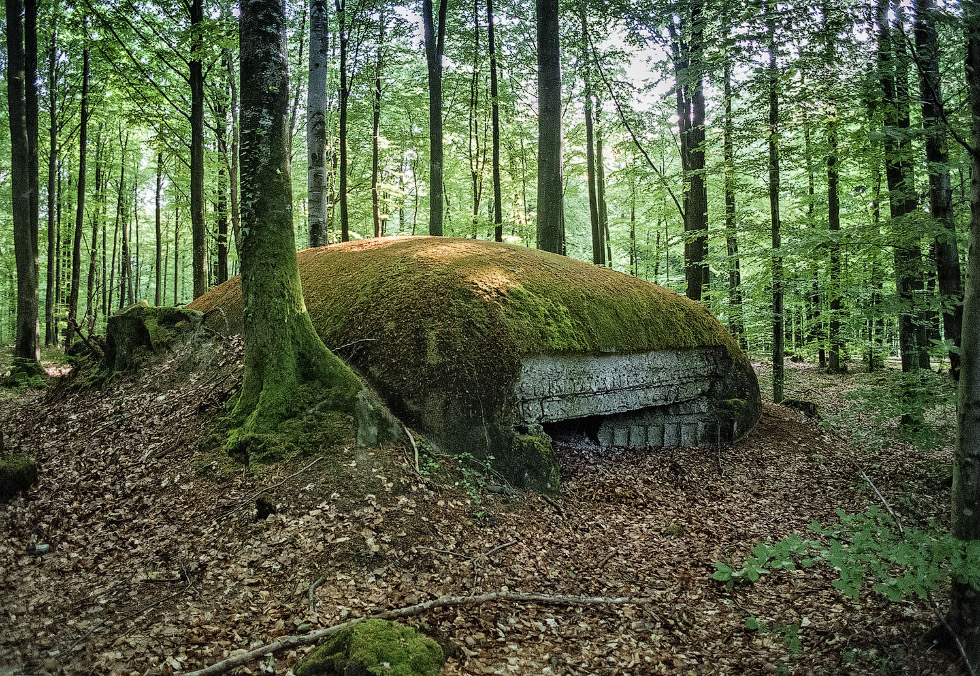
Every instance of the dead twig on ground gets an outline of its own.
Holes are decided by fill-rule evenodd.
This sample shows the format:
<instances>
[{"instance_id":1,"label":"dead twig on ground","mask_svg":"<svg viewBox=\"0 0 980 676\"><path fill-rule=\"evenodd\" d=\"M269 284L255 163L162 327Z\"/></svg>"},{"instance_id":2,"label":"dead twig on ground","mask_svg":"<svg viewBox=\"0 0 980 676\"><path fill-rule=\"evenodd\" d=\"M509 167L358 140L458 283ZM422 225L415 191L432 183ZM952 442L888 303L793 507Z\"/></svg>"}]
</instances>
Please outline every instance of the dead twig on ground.
<instances>
[{"instance_id":1,"label":"dead twig on ground","mask_svg":"<svg viewBox=\"0 0 980 676\"><path fill-rule=\"evenodd\" d=\"M266 655L306 645L311 645L367 619L391 620L419 615L427 611L447 607L467 606L493 602L503 602L566 606L571 605L618 605L644 603L650 599L626 597L595 597L554 595L510 592L493 592L472 596L445 596L410 606L380 612L300 635L289 636L234 656L199 670L188 673L184 676L215 676L249 663Z\"/></svg>"},{"instance_id":2,"label":"dead twig on ground","mask_svg":"<svg viewBox=\"0 0 980 676\"><path fill-rule=\"evenodd\" d=\"M309 588L308 594L311 617L315 611L315 599L314 595L317 589L324 584L326 580L326 576L322 576L314 581Z\"/></svg>"},{"instance_id":3,"label":"dead twig on ground","mask_svg":"<svg viewBox=\"0 0 980 676\"><path fill-rule=\"evenodd\" d=\"M296 472L286 477L279 482L275 484L262 489L253 494L248 500L242 502L238 505L225 511L218 518L224 518L248 507L261 495L282 485L291 479L303 473L311 468L323 459L322 456L316 458Z\"/></svg>"}]
</instances>

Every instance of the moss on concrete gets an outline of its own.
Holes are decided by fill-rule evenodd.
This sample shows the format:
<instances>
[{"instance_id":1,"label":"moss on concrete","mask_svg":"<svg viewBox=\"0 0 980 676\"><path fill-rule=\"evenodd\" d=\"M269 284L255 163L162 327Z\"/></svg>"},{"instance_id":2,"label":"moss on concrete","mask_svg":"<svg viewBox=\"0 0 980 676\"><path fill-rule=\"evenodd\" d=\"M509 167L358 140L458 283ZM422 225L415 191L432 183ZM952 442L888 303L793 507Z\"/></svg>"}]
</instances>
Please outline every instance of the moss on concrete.
<instances>
[{"instance_id":1,"label":"moss on concrete","mask_svg":"<svg viewBox=\"0 0 980 676\"><path fill-rule=\"evenodd\" d=\"M382 620L366 620L338 633L323 643L312 653L298 662L293 669L296 676L438 676L445 658L439 645L432 639L405 625Z\"/></svg>"},{"instance_id":2,"label":"moss on concrete","mask_svg":"<svg viewBox=\"0 0 980 676\"><path fill-rule=\"evenodd\" d=\"M312 322L325 344L361 371L398 415L423 428L438 444L479 457L495 456L494 467L514 481L526 485L525 477L540 476L546 485L549 481L513 430L512 392L524 358L531 355L638 353L660 350L713 347L728 353L736 370L752 373L750 364L726 330L704 307L672 291L603 267L532 249L476 240L420 237L376 239L305 250L297 254L305 300ZM198 299L188 307L206 312L216 309L214 328L240 332L243 326L240 282L236 277Z\"/></svg>"},{"instance_id":3,"label":"moss on concrete","mask_svg":"<svg viewBox=\"0 0 980 676\"><path fill-rule=\"evenodd\" d=\"M20 493L25 492L38 482L38 473L35 461L29 455L17 453L0 458L0 502L5 502L10 500Z\"/></svg>"},{"instance_id":4,"label":"moss on concrete","mask_svg":"<svg viewBox=\"0 0 980 676\"><path fill-rule=\"evenodd\" d=\"M149 306L145 301L124 309L108 318L106 333L106 366L113 370L126 370L137 366L140 359L147 355L161 353L173 348L196 335L203 322L203 313L182 308Z\"/></svg>"}]
</instances>

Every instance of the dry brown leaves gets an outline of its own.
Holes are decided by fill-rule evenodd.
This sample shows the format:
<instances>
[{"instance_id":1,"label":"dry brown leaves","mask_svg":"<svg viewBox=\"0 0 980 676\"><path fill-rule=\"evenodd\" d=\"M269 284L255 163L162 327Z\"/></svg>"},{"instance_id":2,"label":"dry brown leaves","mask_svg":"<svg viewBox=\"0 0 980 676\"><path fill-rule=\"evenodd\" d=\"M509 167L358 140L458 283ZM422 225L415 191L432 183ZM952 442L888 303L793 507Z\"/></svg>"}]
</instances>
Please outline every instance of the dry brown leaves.
<instances>
[{"instance_id":1,"label":"dry brown leaves","mask_svg":"<svg viewBox=\"0 0 980 676\"><path fill-rule=\"evenodd\" d=\"M101 391L46 405L38 399L4 405L0 423L11 444L38 456L42 482L27 496L0 508L0 665L30 673L166 675L197 668L280 636L444 595L505 589L541 593L652 597L653 603L632 606L561 608L498 604L436 611L420 621L456 651L444 674L802 674L943 673L944 661L917 641L933 620L924 604L888 604L869 594L854 604L831 588L832 572L820 567L772 576L729 593L711 579L712 561L742 557L755 542L805 533L811 520L833 521L835 509L858 510L874 501L851 464L853 452L790 410L771 406L751 438L736 448L597 454L586 447L565 449L563 494L552 504L531 494L516 501L498 495L424 482L405 466L400 449L352 450L344 461L359 491L337 490L338 480L321 473L322 464L277 486L309 460L270 469L261 475L217 476L195 448L236 381L241 346L233 342L206 366L186 375L178 358ZM924 457L899 447L887 458L860 458L864 467L893 497L941 457ZM801 653L792 655L778 634L749 631L743 622L750 613L767 622L800 624ZM236 509L270 486L279 511L262 523L253 523L249 509ZM297 654L275 655L241 673L287 673ZM913 485L942 502L941 488ZM31 552L42 542L53 549L40 557Z\"/></svg>"}]
</instances>

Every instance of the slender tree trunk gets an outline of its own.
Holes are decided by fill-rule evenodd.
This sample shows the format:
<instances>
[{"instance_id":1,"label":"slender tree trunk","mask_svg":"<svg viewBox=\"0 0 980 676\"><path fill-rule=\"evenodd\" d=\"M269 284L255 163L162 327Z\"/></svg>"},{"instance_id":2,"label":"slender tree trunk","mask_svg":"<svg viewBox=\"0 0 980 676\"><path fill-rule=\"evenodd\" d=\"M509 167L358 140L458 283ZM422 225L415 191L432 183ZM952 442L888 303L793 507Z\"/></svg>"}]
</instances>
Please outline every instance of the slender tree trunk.
<instances>
[{"instance_id":1,"label":"slender tree trunk","mask_svg":"<svg viewBox=\"0 0 980 676\"><path fill-rule=\"evenodd\" d=\"M500 164L500 126L496 44L493 0L487 0L488 36L488 49L490 57L490 82L492 138L492 163L494 241L503 242L502 195Z\"/></svg>"},{"instance_id":2,"label":"slender tree trunk","mask_svg":"<svg viewBox=\"0 0 980 676\"><path fill-rule=\"evenodd\" d=\"M558 0L536 0L538 85L538 132L537 237L537 248L559 254L565 254L565 237L563 209L561 95L561 56L559 35L560 17Z\"/></svg>"},{"instance_id":3,"label":"slender tree trunk","mask_svg":"<svg viewBox=\"0 0 980 676\"><path fill-rule=\"evenodd\" d=\"M378 18L379 28L375 77L375 86L373 110L372 173L371 186L373 223L374 227L374 236L380 238L383 234L383 227L381 217L379 180L380 176L380 121L382 93L383 49L385 34L385 17L382 12Z\"/></svg>"},{"instance_id":4,"label":"slender tree trunk","mask_svg":"<svg viewBox=\"0 0 980 676\"><path fill-rule=\"evenodd\" d=\"M39 199L40 195L39 182L39 125L38 62L37 23L38 4L37 0L24 0L24 9L25 88L26 122L28 137L28 156L30 191L30 234L32 238L31 246L34 270L33 283L34 327L32 340L39 347L39 329L37 319L38 308L39 262Z\"/></svg>"},{"instance_id":5,"label":"slender tree trunk","mask_svg":"<svg viewBox=\"0 0 980 676\"><path fill-rule=\"evenodd\" d=\"M229 76L231 94L230 103L232 126L232 139L229 175L231 218L232 231L235 241L236 252L240 260L241 246L241 224L239 190L240 178L239 159L240 139L238 75L235 70L233 57L230 50L225 52L225 61Z\"/></svg>"},{"instance_id":6,"label":"slender tree trunk","mask_svg":"<svg viewBox=\"0 0 980 676\"><path fill-rule=\"evenodd\" d=\"M81 279L81 250L84 219L87 140L87 128L89 115L88 107L90 68L90 54L88 49L83 49L83 77L80 110L79 149L79 167L77 179L77 190L76 213L72 252L70 290L68 304L68 321L69 327L73 327L77 320L77 313ZM71 343L71 336L66 343ZM83 18L83 25L87 21Z\"/></svg>"},{"instance_id":7,"label":"slender tree trunk","mask_svg":"<svg viewBox=\"0 0 980 676\"><path fill-rule=\"evenodd\" d=\"M730 308L729 315L729 325L731 332L743 350L747 349L743 316L740 261L738 243L736 201L736 187L734 157L734 118L732 112L731 63L726 54L723 67L724 77L724 129L723 150L725 205L725 225Z\"/></svg>"},{"instance_id":8,"label":"slender tree trunk","mask_svg":"<svg viewBox=\"0 0 980 676\"><path fill-rule=\"evenodd\" d=\"M446 27L447 0L439 0L438 25L433 18L433 0L423 0L422 9L429 92L430 183L429 188L429 204L430 208L429 231L430 236L443 236L443 211L444 191L443 158L442 101L442 64Z\"/></svg>"},{"instance_id":9,"label":"slender tree trunk","mask_svg":"<svg viewBox=\"0 0 980 676\"><path fill-rule=\"evenodd\" d=\"M229 254L228 201L228 184L225 168L228 162L223 162L219 166L217 173L217 194L216 207L217 215L216 259L215 283L220 284L229 278L228 258ZM226 122L227 118L226 111L223 105L218 105L216 112L217 142L218 151L222 158L227 158L228 151Z\"/></svg>"},{"instance_id":10,"label":"slender tree trunk","mask_svg":"<svg viewBox=\"0 0 980 676\"><path fill-rule=\"evenodd\" d=\"M940 224L941 232L933 241L937 271L937 279L942 301L943 328L946 338L952 341L955 348L949 351L950 371L954 378L958 378L963 315L962 302L963 288L956 234L953 216L952 195L946 134L941 118L941 107L943 103L939 64L939 51L935 22L936 6L934 0L916 0L915 40L918 51L920 79L920 93L930 188L930 215Z\"/></svg>"},{"instance_id":11,"label":"slender tree trunk","mask_svg":"<svg viewBox=\"0 0 980 676\"><path fill-rule=\"evenodd\" d=\"M62 172L59 164L57 175L57 190L55 226L56 232L56 238L55 289L52 345L58 345L59 341L60 316L64 303L64 292L62 280L62 260L64 249L63 245L61 224L62 220Z\"/></svg>"},{"instance_id":12,"label":"slender tree trunk","mask_svg":"<svg viewBox=\"0 0 980 676\"><path fill-rule=\"evenodd\" d=\"M83 322L87 324L89 331L94 330L97 313L96 303L97 299L96 271L99 263L98 252L99 230L99 217L101 213L101 202L105 199L102 190L102 180L103 167L106 162L104 157L107 144L101 143L101 123L96 135L95 182L95 207L92 214L92 236L89 254L89 266L87 283L86 306Z\"/></svg>"},{"instance_id":13,"label":"slender tree trunk","mask_svg":"<svg viewBox=\"0 0 980 676\"><path fill-rule=\"evenodd\" d=\"M329 19L326 0L310 0L310 24L311 28L307 101L307 143L308 223L310 247L326 245L326 176L327 172L326 153L326 123L329 28Z\"/></svg>"},{"instance_id":14,"label":"slender tree trunk","mask_svg":"<svg viewBox=\"0 0 980 676\"><path fill-rule=\"evenodd\" d=\"M826 159L828 200L828 225L832 240L830 244L830 307L828 371L832 373L846 373L847 365L840 360L843 344L841 338L841 298L842 294L841 279L841 249L839 241L840 221L838 148L836 106L832 106L827 125L828 154Z\"/></svg>"},{"instance_id":15,"label":"slender tree trunk","mask_svg":"<svg viewBox=\"0 0 980 676\"><path fill-rule=\"evenodd\" d=\"M350 84L353 78L348 73L350 26L346 10L346 0L336 0L336 5L338 20L340 48L340 104L339 137L338 141L340 146L339 191L341 218L341 241L349 241L348 169L348 152L347 139L348 113L350 90Z\"/></svg>"},{"instance_id":16,"label":"slender tree trunk","mask_svg":"<svg viewBox=\"0 0 980 676\"><path fill-rule=\"evenodd\" d=\"M208 281L206 256L207 252L207 233L205 217L204 150L204 80L203 65L199 55L202 49L200 32L203 21L203 0L190 0L190 18L193 37L190 62L191 114L191 146L190 189L193 259L193 297L197 298L207 291Z\"/></svg>"},{"instance_id":17,"label":"slender tree trunk","mask_svg":"<svg viewBox=\"0 0 980 676\"><path fill-rule=\"evenodd\" d=\"M603 138L601 119L602 108L601 100L597 98L595 109L596 159L596 186L599 227L605 247L604 258L604 264L609 267L613 266L611 242L608 219L608 211L605 194L605 184Z\"/></svg>"},{"instance_id":18,"label":"slender tree trunk","mask_svg":"<svg viewBox=\"0 0 980 676\"><path fill-rule=\"evenodd\" d=\"M179 248L180 216L180 212L179 207L175 209L174 236L174 286L173 305L176 306L179 304L179 261L180 263Z\"/></svg>"},{"instance_id":19,"label":"slender tree trunk","mask_svg":"<svg viewBox=\"0 0 980 676\"><path fill-rule=\"evenodd\" d=\"M56 234L55 215L55 197L58 148L57 85L56 68L58 55L57 50L57 13L54 13L48 67L49 125L49 144L47 190L47 210L48 250L46 276L45 311L45 346L57 345L58 339L55 325L56 285L56 265L59 254L59 241Z\"/></svg>"},{"instance_id":20,"label":"slender tree trunk","mask_svg":"<svg viewBox=\"0 0 980 676\"><path fill-rule=\"evenodd\" d=\"M593 263L597 265L605 265L605 250L602 238L602 231L599 221L596 184L595 138L593 112L593 98L591 76L588 25L588 0L581 0L579 8L579 16L581 24L581 51L580 58L584 89L584 110L586 137L586 173Z\"/></svg>"},{"instance_id":21,"label":"slender tree trunk","mask_svg":"<svg viewBox=\"0 0 980 676\"><path fill-rule=\"evenodd\" d=\"M165 271L164 273L162 214L162 178L163 156L162 152L158 152L156 166L155 207L155 291L154 299L155 305L159 306L163 304Z\"/></svg>"},{"instance_id":22,"label":"slender tree trunk","mask_svg":"<svg viewBox=\"0 0 980 676\"><path fill-rule=\"evenodd\" d=\"M779 73L777 65L774 8L772 4L766 4L768 27L768 65L769 127L768 135L769 159L769 193L772 239L773 351L773 398L776 403L780 403L784 397L784 347L783 266L781 244L779 195L780 187L779 155L778 150L779 119L778 100L779 91L778 86Z\"/></svg>"}]
</instances>

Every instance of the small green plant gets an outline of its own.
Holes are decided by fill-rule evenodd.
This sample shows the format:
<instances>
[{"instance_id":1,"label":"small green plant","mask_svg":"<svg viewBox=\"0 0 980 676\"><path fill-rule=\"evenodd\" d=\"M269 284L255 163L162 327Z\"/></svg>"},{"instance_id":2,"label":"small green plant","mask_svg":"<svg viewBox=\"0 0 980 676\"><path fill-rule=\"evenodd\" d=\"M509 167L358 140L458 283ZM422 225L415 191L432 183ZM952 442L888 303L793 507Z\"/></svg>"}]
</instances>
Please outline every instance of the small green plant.
<instances>
[{"instance_id":1,"label":"small green plant","mask_svg":"<svg viewBox=\"0 0 980 676\"><path fill-rule=\"evenodd\" d=\"M777 622L767 623L761 621L754 616L749 616L745 621L746 627L761 634L773 634L779 636L785 648L793 655L799 655L801 651L800 630L802 626L798 623L782 624Z\"/></svg>"},{"instance_id":2,"label":"small green plant","mask_svg":"<svg viewBox=\"0 0 980 676\"><path fill-rule=\"evenodd\" d=\"M938 529L899 528L893 517L873 506L864 512L853 514L838 511L839 524L828 528L814 521L809 528L824 538L819 541L804 540L794 535L774 544L759 542L741 567L717 561L713 578L731 590L735 583L756 581L763 575L773 570L791 570L798 566L807 567L820 560L838 571L838 578L832 585L846 596L856 600L870 578L874 591L894 602L912 596L923 598L932 590L952 579L980 590L980 542L959 540Z\"/></svg>"},{"instance_id":3,"label":"small green plant","mask_svg":"<svg viewBox=\"0 0 980 676\"><path fill-rule=\"evenodd\" d=\"M813 565L813 560L807 553L819 543L801 540L796 534L776 543L758 543L753 547L749 556L740 568L721 562L714 562L716 570L712 577L717 581L724 582L727 589L731 590L736 583L757 581L762 576L773 570L793 570L798 567L807 568Z\"/></svg>"}]
</instances>

